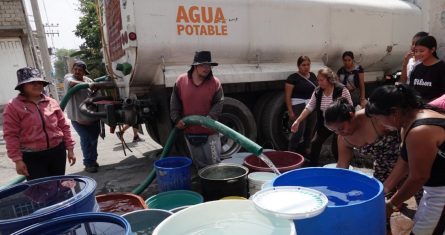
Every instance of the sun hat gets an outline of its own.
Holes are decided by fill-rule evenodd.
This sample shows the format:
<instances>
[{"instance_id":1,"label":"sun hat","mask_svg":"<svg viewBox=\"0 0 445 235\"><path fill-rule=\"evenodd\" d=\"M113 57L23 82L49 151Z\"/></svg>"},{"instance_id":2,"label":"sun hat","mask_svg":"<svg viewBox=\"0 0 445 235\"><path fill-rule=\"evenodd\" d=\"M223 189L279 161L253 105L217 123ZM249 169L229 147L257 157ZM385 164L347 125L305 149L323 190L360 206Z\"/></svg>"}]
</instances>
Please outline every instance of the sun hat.
<instances>
[{"instance_id":1,"label":"sun hat","mask_svg":"<svg viewBox=\"0 0 445 235\"><path fill-rule=\"evenodd\" d=\"M81 60L78 60L74 62L73 67L75 66L83 68L85 72L85 75L90 75L89 70L88 72L86 63Z\"/></svg>"},{"instance_id":2,"label":"sun hat","mask_svg":"<svg viewBox=\"0 0 445 235\"><path fill-rule=\"evenodd\" d=\"M196 51L195 54L193 62L191 65L192 66L202 64L209 64L212 66L218 66L218 63L214 62L212 62L211 56L211 52L209 51Z\"/></svg>"},{"instance_id":3,"label":"sun hat","mask_svg":"<svg viewBox=\"0 0 445 235\"><path fill-rule=\"evenodd\" d=\"M30 67L25 67L17 70L17 78L18 82L15 88L15 90L19 90L19 87L24 84L32 82L37 82L35 81L41 82L46 86L51 83L47 81L43 78L43 77L38 69Z\"/></svg>"}]
</instances>

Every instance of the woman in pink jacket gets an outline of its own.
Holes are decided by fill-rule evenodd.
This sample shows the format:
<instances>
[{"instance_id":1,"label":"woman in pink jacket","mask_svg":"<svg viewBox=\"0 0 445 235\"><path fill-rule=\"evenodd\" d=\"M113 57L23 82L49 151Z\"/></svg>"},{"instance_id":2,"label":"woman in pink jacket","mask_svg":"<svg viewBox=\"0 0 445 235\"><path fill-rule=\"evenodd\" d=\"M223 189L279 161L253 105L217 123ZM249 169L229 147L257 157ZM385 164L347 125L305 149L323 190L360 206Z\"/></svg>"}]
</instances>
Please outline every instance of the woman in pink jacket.
<instances>
[{"instance_id":1,"label":"woman in pink jacket","mask_svg":"<svg viewBox=\"0 0 445 235\"><path fill-rule=\"evenodd\" d=\"M64 116L64 114L56 100L42 94L44 86L50 84L41 75L38 69L27 67L18 70L17 75L18 83L15 89L20 91L20 95L9 101L4 110L3 117L4 121L3 126L4 136L8 156L16 165L16 170L18 174L23 175L29 180L50 176L60 175L64 176L67 156L70 166L74 164L76 160L73 150L75 144L71 136L70 127Z\"/></svg>"}]
</instances>

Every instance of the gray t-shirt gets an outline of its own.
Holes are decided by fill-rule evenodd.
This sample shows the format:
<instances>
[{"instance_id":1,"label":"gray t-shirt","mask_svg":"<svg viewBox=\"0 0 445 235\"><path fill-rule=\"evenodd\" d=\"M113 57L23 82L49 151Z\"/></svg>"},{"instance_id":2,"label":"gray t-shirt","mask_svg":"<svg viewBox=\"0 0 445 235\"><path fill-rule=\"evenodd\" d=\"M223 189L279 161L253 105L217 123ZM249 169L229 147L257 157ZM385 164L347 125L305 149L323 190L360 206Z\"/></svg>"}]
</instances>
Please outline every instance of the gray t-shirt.
<instances>
[{"instance_id":1,"label":"gray t-shirt","mask_svg":"<svg viewBox=\"0 0 445 235\"><path fill-rule=\"evenodd\" d=\"M89 124L97 120L98 119L91 118L84 115L80 112L79 105L89 96L88 92L89 93L88 89L81 89L74 94L68 102L66 106L65 110L69 119L73 121L75 121L81 124ZM70 82L74 80L76 80L72 74L67 74L64 78L64 92L66 96L66 94L70 87ZM93 80L85 76L84 77L84 82L89 83L93 83Z\"/></svg>"}]
</instances>

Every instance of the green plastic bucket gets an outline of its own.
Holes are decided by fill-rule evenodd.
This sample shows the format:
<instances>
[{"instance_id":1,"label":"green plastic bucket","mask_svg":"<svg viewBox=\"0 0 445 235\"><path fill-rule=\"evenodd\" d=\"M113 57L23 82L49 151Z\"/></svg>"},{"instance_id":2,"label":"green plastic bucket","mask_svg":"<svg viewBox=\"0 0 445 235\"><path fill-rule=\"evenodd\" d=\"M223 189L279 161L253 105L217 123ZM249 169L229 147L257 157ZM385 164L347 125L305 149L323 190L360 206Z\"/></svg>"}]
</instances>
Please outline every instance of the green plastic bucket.
<instances>
[{"instance_id":1,"label":"green plastic bucket","mask_svg":"<svg viewBox=\"0 0 445 235\"><path fill-rule=\"evenodd\" d=\"M202 195L193 191L185 190L175 190L171 191L167 191L152 196L145 201L149 209L157 209L170 210L175 208L180 207L198 204L203 202L204 200Z\"/></svg>"}]
</instances>

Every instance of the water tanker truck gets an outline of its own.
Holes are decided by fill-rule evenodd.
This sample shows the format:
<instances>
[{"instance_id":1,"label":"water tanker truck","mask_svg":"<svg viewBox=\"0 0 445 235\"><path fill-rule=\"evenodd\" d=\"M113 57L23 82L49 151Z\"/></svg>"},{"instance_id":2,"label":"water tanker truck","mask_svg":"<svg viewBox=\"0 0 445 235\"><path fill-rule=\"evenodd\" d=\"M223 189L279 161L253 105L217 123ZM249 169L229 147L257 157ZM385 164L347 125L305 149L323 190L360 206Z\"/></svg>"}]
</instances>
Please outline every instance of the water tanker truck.
<instances>
[{"instance_id":1,"label":"water tanker truck","mask_svg":"<svg viewBox=\"0 0 445 235\"><path fill-rule=\"evenodd\" d=\"M103 52L108 71L115 85L115 102L99 105L104 112L103 120L112 127L119 123L144 123L150 136L160 144L164 143L173 125L169 113L169 100L176 77L189 69L195 51L208 50L212 52L213 60L218 62L219 66L213 68L214 75L221 80L225 95L224 109L219 121L264 146L277 149L286 149L289 130L283 92L285 79L297 70L296 60L303 54L311 58L313 72L326 65L336 70L341 66L341 53L347 50L353 51L357 62L365 68L365 81L369 85L400 69L403 57L410 47L412 36L419 31L428 31L439 39L438 55L442 56L445 43L445 3L441 0L408 1L396 0L213 0L201 1L185 0L181 1L141 0L98 0L98 6L104 47ZM223 136L223 155L229 155L238 151L241 146Z\"/></svg>"}]
</instances>

